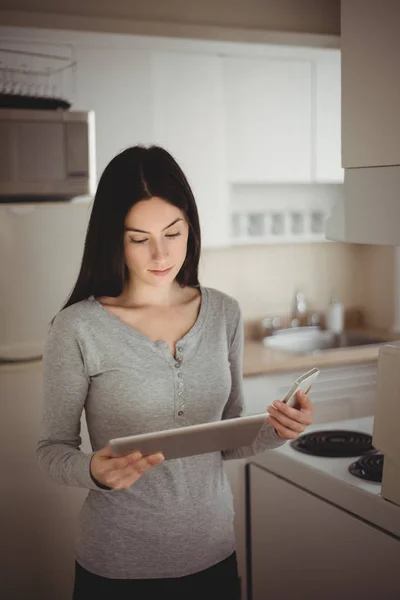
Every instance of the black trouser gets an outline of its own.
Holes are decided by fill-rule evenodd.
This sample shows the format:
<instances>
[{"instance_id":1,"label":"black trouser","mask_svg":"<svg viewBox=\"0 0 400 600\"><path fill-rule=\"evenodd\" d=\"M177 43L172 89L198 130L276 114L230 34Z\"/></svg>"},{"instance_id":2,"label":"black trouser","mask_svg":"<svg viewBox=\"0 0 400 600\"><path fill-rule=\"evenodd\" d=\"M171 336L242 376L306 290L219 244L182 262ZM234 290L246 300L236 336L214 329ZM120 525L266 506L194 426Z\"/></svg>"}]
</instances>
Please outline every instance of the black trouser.
<instances>
[{"instance_id":1,"label":"black trouser","mask_svg":"<svg viewBox=\"0 0 400 600\"><path fill-rule=\"evenodd\" d=\"M112 579L99 576L91 573L82 567L79 563L75 562L75 582L73 596L73 600L147 600L151 599L192 600L239 600L240 596L236 554L235 552L225 560L207 569L194 574L178 578L148 579Z\"/></svg>"}]
</instances>

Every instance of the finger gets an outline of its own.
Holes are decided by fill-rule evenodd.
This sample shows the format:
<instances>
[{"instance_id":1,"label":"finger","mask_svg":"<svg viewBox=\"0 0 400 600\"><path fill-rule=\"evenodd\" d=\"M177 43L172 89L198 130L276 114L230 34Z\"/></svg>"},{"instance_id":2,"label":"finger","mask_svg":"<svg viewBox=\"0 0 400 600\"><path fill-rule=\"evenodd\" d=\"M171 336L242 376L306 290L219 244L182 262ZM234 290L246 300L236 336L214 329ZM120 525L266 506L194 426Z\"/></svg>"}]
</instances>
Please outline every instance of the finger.
<instances>
[{"instance_id":1,"label":"finger","mask_svg":"<svg viewBox=\"0 0 400 600\"><path fill-rule=\"evenodd\" d=\"M156 466L165 460L165 458L162 452L158 452L158 453L150 455L149 455L146 457L149 462L151 466Z\"/></svg>"},{"instance_id":2,"label":"finger","mask_svg":"<svg viewBox=\"0 0 400 600\"><path fill-rule=\"evenodd\" d=\"M105 483L111 487L113 487L116 481L118 481L119 475L122 470L127 468L132 460L136 461L142 457L141 452L136 452L136 453L117 458L108 458L103 455L103 459L99 464L99 469L98 473L103 479Z\"/></svg>"},{"instance_id":3,"label":"finger","mask_svg":"<svg viewBox=\"0 0 400 600\"><path fill-rule=\"evenodd\" d=\"M313 404L308 396L303 391L299 390L296 394L296 400L300 406L300 410L308 410L313 413L314 408Z\"/></svg>"},{"instance_id":4,"label":"finger","mask_svg":"<svg viewBox=\"0 0 400 600\"><path fill-rule=\"evenodd\" d=\"M139 460L134 461L124 468L111 471L106 475L107 484L111 485L117 489L120 489L123 482L130 481L129 487L144 473L152 467L157 465L164 461L163 454L159 453L154 455L150 455ZM126 487L123 484L122 487Z\"/></svg>"},{"instance_id":5,"label":"finger","mask_svg":"<svg viewBox=\"0 0 400 600\"><path fill-rule=\"evenodd\" d=\"M268 420L272 426L278 433L283 439L294 439L298 437L298 433L284 426L278 421L273 417L270 415L268 418Z\"/></svg>"},{"instance_id":6,"label":"finger","mask_svg":"<svg viewBox=\"0 0 400 600\"><path fill-rule=\"evenodd\" d=\"M148 455L144 457L135 464L139 464L139 469L143 471L143 472L154 466L156 466L162 462L164 461L164 457L162 453L160 451L159 453Z\"/></svg>"},{"instance_id":7,"label":"finger","mask_svg":"<svg viewBox=\"0 0 400 600\"><path fill-rule=\"evenodd\" d=\"M140 473L130 467L123 470L113 471L107 474L104 479L107 485L115 489L121 489L124 487L129 487L139 479L142 473ZM129 486L123 485L129 481Z\"/></svg>"},{"instance_id":8,"label":"finger","mask_svg":"<svg viewBox=\"0 0 400 600\"><path fill-rule=\"evenodd\" d=\"M306 425L285 415L281 412L277 410L272 408L270 412L270 416L274 417L274 420L281 424L281 425L298 433L302 433L305 429Z\"/></svg>"},{"instance_id":9,"label":"finger","mask_svg":"<svg viewBox=\"0 0 400 600\"><path fill-rule=\"evenodd\" d=\"M130 475L128 474L136 473L140 476L142 474L152 467L157 465L164 461L164 457L160 452L155 454L146 456L137 460L132 460L130 464L126 468L122 469L119 473L120 477L125 477Z\"/></svg>"},{"instance_id":10,"label":"finger","mask_svg":"<svg viewBox=\"0 0 400 600\"><path fill-rule=\"evenodd\" d=\"M288 406L287 404L279 401L275 401L271 407L270 405L267 409L270 413L276 410L280 413L285 415L289 418L302 424L306 426L312 424L311 412L307 411L302 411L293 407Z\"/></svg>"},{"instance_id":11,"label":"finger","mask_svg":"<svg viewBox=\"0 0 400 600\"><path fill-rule=\"evenodd\" d=\"M113 457L111 445L108 445L103 448L97 451L98 456L107 457L105 456Z\"/></svg>"},{"instance_id":12,"label":"finger","mask_svg":"<svg viewBox=\"0 0 400 600\"><path fill-rule=\"evenodd\" d=\"M131 475L122 479L118 480L113 487L115 489L119 490L128 489L139 479L140 475L136 474L134 477Z\"/></svg>"},{"instance_id":13,"label":"finger","mask_svg":"<svg viewBox=\"0 0 400 600\"><path fill-rule=\"evenodd\" d=\"M130 454L120 457L115 458L111 458L105 462L105 472L113 471L117 471L123 469L132 464L135 463L142 458L142 455L139 451L134 453Z\"/></svg>"}]
</instances>

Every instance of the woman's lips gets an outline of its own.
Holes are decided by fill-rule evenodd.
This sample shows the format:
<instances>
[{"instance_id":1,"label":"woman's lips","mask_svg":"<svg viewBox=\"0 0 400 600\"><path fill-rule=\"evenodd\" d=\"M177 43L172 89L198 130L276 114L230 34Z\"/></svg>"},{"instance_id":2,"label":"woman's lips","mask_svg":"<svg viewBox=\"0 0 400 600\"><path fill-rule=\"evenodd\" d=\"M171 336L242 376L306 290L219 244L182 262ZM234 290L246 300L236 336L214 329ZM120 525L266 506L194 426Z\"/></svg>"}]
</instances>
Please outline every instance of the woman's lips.
<instances>
[{"instance_id":1,"label":"woman's lips","mask_svg":"<svg viewBox=\"0 0 400 600\"><path fill-rule=\"evenodd\" d=\"M168 274L172 269L174 267L170 267L170 268L163 270L149 270L151 273L157 276L164 276Z\"/></svg>"}]
</instances>

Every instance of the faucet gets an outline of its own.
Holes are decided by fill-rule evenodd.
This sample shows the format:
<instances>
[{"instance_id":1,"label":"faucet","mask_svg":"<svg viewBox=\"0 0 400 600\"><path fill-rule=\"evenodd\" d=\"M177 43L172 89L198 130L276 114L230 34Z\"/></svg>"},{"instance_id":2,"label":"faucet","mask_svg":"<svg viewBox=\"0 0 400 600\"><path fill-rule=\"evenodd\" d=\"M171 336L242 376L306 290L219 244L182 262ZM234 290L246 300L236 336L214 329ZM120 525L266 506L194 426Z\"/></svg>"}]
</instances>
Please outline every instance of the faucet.
<instances>
[{"instance_id":1,"label":"faucet","mask_svg":"<svg viewBox=\"0 0 400 600\"><path fill-rule=\"evenodd\" d=\"M297 327L301 325L302 316L303 318L307 312L307 306L304 293L297 290L294 296L291 317L291 327Z\"/></svg>"}]
</instances>

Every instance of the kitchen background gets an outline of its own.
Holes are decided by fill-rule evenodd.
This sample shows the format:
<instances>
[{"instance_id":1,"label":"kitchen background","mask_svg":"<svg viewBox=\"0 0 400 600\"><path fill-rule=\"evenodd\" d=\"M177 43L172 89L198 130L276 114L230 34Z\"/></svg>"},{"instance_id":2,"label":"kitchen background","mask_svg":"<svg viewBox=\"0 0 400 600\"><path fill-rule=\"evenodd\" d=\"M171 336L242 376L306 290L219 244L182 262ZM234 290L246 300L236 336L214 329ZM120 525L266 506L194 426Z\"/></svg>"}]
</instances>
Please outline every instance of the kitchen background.
<instances>
[{"instance_id":1,"label":"kitchen background","mask_svg":"<svg viewBox=\"0 0 400 600\"><path fill-rule=\"evenodd\" d=\"M357 307L362 310L367 325L390 330L395 325L395 250L391 247L318 242L317 235L312 243L290 244L272 242L232 245L227 238L225 223L218 240L218 221L222 216L219 208L215 228L206 240L200 271L203 285L216 286L238 298L246 319L256 320L268 315L286 315L290 309L295 288L305 293L310 310L326 311L333 292L347 307ZM30 33L17 28L22 27L145 35L157 35L160 39L160 49L163 38L199 40L197 47L188 45L189 51L214 52L212 40L298 45L293 57L301 57L299 46L330 47L337 48L340 30L340 2L336 0L303 0L228 2L171 2L143 1L132 3L122 0L111 3L86 2L84 6L77 2L12 0L0 0L1 23L15 28L12 36L22 39ZM323 207L325 212L341 194L343 176L340 167L340 79L339 58L334 57L330 77L325 83L332 98L330 108L332 113L313 135L325 137L325 160L313 166L316 183L307 183L294 175L291 180L288 167L277 183L271 176L261 183L255 168L251 180L243 181L245 172L232 179L236 161L226 167L224 185L228 182L223 203L241 207L253 197L258 209L261 200L268 207L268 199L273 197L275 202L284 202L286 197L300 205L302 196L324 197ZM120 142L109 139L108 97L100 105L94 96L102 94L102 88L94 85L97 77L95 71L104 59L103 85L129 92L129 84L122 84L128 65L126 57L120 53L118 66L104 50L104 44L115 45L115 39L77 37L78 44L67 43L68 37L60 35L59 49L73 54L78 63L75 109L95 108L97 144L98 176L114 153L132 143L147 141L144 125L132 115L132 134L122 132L123 122L129 115L125 109L119 124L116 116L113 128L119 131ZM239 127L226 133L227 146L234 135L238 141L243 133ZM307 148L308 139L303 135L306 150L317 162L321 148ZM266 152L266 163L272 149L259 142L258 153ZM237 106L231 105L226 110L240 121ZM84 92L80 91L81 77L95 78L87 83ZM147 102L146 93L141 89L139 103ZM215 46L215 52L230 52L229 46L224 49ZM221 184L223 177L215 180L215 190ZM260 46L255 46L254 56L261 54ZM210 39L210 50L206 49L204 39ZM278 173L283 162L273 164ZM87 91L90 83L95 91L92 95ZM41 36L54 43L54 36ZM247 54L248 44L243 44L242 50ZM217 156L216 168L222 163ZM266 130L260 126L260 136ZM337 85L332 88L335 76ZM275 138L280 136L277 128Z\"/></svg>"},{"instance_id":2,"label":"kitchen background","mask_svg":"<svg viewBox=\"0 0 400 600\"><path fill-rule=\"evenodd\" d=\"M116 152L133 143L155 141L167 146L183 166L198 198L205 239L199 272L203 285L215 287L238 298L246 321L258 322L265 316L290 315L295 289L304 292L310 312L327 310L332 293L343 302L346 309L359 308L364 316L364 328L389 332L399 324L395 277L395 248L387 246L337 243L324 240L322 224L334 202L343 198L343 174L340 157L340 4L339 0L197 1L86 2L51 0L0 0L0 47L35 49L42 52L61 51L76 63L70 88L75 110L95 110L97 176ZM18 453L13 453L5 478L10 483L2 499L2 514L8 516L4 536L13 540L2 569L4 597L27 599L32 588L44 598L66 598L72 575L73 521L83 499L82 491L52 485L38 473L33 454L38 432L42 383L40 363L26 365L0 365L1 395L5 405L2 438L7 451L16 435L23 441ZM276 356L257 343L245 349L245 392L251 410L264 410L266 398L279 397L300 371L320 360L321 374L314 392L322 422L371 415L376 381L377 349L348 349L329 358ZM53 303L46 308L56 311L67 294L76 273L91 199L86 197L68 222L75 235L73 249L65 223L67 204L60 208L56 236L36 245L33 225L49 234L54 219L45 209L4 210L0 233L6 241L15 230L20 252L18 267L25 268L28 255L38 267L42 281L60 265L64 268L48 283ZM245 600L247 589L244 465L238 460L227 466L235 501L239 564ZM371 511L360 514L367 527L346 537L346 546L384 523L392 543L398 532L398 513L371 503ZM34 299L37 287L31 272L28 298L20 296L20 325L37 334L47 321L23 316L23 301ZM13 260L8 242L2 256L3 289L8 291L19 284L8 268ZM7 318L14 303L3 294L1 331L7 336L19 328ZM285 551L320 528L313 523L298 539L286 539ZM24 565L26 577L17 582L11 576L17 562ZM383 510L383 519L370 528L367 519ZM290 496L277 490L273 505ZM363 430L371 432L371 419L359 423ZM295 482L297 468L290 467L288 476ZM357 490L350 509L361 504ZM254 95L247 92L261 80L261 86ZM30 512L23 500L29 487ZM281 522L275 533L279 543L283 529ZM274 64L268 71L268 85L260 74ZM258 518L265 524L266 516L259 507ZM352 578L356 569L349 558L348 565ZM263 547L258 556L263 560L269 550ZM376 499L376 489L370 484L370 496ZM332 522L329 513L321 522L325 524ZM336 531L345 539L341 524ZM399 550L396 537L393 555ZM24 468L24 481L17 475ZM84 450L88 441L83 430Z\"/></svg>"}]
</instances>

